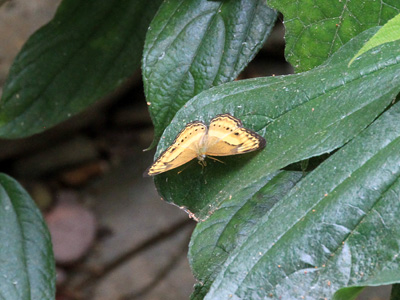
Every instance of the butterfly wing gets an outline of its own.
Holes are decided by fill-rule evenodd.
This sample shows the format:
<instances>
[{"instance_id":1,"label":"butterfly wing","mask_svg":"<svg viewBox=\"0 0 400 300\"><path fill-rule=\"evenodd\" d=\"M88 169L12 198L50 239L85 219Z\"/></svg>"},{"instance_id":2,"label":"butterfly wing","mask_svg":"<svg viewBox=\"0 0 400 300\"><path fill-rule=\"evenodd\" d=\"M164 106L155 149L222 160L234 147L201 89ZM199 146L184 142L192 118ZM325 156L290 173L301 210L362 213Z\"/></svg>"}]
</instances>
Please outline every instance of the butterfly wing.
<instances>
[{"instance_id":1,"label":"butterfly wing","mask_svg":"<svg viewBox=\"0 0 400 300\"><path fill-rule=\"evenodd\" d=\"M187 124L183 130L178 134L171 146L167 148L147 170L144 174L146 176L153 176L170 170L176 168L197 157L198 153L198 147L199 143L207 132L206 124L196 121Z\"/></svg>"},{"instance_id":2,"label":"butterfly wing","mask_svg":"<svg viewBox=\"0 0 400 300\"><path fill-rule=\"evenodd\" d=\"M222 114L211 120L207 136L206 155L215 156L224 156L245 153L257 150L265 147L266 143L265 139L257 133L243 127L240 120L228 114Z\"/></svg>"}]
</instances>

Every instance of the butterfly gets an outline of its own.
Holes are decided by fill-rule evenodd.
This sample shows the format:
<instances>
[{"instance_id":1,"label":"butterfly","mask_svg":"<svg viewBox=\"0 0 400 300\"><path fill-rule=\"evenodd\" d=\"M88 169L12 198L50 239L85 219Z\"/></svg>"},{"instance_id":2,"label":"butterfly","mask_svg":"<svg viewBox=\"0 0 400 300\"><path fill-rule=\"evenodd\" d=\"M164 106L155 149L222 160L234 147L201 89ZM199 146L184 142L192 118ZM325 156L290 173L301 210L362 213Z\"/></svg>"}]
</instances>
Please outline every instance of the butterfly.
<instances>
[{"instance_id":1,"label":"butterfly","mask_svg":"<svg viewBox=\"0 0 400 300\"><path fill-rule=\"evenodd\" d=\"M243 127L241 121L228 113L218 115L210 121L209 128L203 122L197 121L188 123L176 137L171 146L168 147L144 173L145 176L153 176L170 170L178 167L190 161L196 157L203 166L206 166L205 159L208 156L226 156L240 154L249 152L264 148L266 144L265 138L256 133Z\"/></svg>"}]
</instances>

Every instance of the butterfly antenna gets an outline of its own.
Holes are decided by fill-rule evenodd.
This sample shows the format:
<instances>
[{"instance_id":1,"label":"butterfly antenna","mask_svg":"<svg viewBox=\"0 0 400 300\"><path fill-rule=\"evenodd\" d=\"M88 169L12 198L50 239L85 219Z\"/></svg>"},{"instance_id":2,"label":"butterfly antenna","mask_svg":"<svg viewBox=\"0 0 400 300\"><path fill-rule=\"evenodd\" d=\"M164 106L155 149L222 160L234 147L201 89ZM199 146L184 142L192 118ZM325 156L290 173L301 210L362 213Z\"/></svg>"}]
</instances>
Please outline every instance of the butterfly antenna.
<instances>
[{"instance_id":1,"label":"butterfly antenna","mask_svg":"<svg viewBox=\"0 0 400 300\"><path fill-rule=\"evenodd\" d=\"M223 164L224 164L226 163L220 160L215 158L216 157L208 156L209 158L214 160L215 161L219 162Z\"/></svg>"}]
</instances>

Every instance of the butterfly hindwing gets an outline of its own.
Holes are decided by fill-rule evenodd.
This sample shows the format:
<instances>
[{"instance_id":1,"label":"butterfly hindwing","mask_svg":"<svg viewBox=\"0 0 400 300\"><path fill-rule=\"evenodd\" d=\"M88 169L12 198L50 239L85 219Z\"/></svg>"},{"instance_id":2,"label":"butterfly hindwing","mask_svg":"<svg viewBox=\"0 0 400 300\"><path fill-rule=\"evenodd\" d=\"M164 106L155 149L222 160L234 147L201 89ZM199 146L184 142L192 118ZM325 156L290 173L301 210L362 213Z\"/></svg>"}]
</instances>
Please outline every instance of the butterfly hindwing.
<instances>
[{"instance_id":1,"label":"butterfly hindwing","mask_svg":"<svg viewBox=\"0 0 400 300\"><path fill-rule=\"evenodd\" d=\"M211 121L208 133L206 155L215 156L223 156L239 154L253 151L265 147L265 139L256 133L252 131L242 127L242 124L240 120L228 114L222 114L224 115L219 115Z\"/></svg>"},{"instance_id":2,"label":"butterfly hindwing","mask_svg":"<svg viewBox=\"0 0 400 300\"><path fill-rule=\"evenodd\" d=\"M207 128L205 124L199 121L195 121L187 124L183 130L178 134L171 146L166 149L158 158L148 169L145 173L145 175L150 176L156 175L169 170L176 168L197 157L197 150L199 142L204 136L207 132Z\"/></svg>"}]
</instances>

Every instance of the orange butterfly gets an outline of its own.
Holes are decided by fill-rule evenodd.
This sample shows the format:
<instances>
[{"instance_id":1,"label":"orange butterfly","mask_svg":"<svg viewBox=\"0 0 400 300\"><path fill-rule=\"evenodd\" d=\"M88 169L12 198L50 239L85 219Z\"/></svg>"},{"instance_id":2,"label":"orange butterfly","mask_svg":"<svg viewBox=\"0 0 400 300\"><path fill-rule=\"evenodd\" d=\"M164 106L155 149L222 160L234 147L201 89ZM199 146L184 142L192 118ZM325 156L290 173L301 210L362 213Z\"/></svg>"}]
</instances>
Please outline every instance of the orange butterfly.
<instances>
[{"instance_id":1,"label":"orange butterfly","mask_svg":"<svg viewBox=\"0 0 400 300\"><path fill-rule=\"evenodd\" d=\"M183 130L178 134L171 146L166 149L150 167L146 170L145 175L150 176L156 175L178 167L190 161L196 157L201 164L205 166L205 158L208 156L224 156L240 154L249 152L264 148L267 143L263 137L256 133L243 127L240 120L226 113L219 115L212 119L208 128L205 124L199 121L195 121L187 124Z\"/></svg>"}]
</instances>

